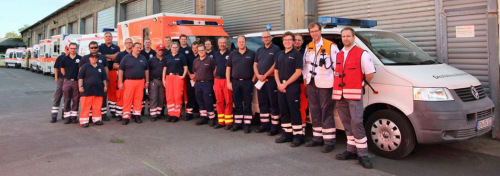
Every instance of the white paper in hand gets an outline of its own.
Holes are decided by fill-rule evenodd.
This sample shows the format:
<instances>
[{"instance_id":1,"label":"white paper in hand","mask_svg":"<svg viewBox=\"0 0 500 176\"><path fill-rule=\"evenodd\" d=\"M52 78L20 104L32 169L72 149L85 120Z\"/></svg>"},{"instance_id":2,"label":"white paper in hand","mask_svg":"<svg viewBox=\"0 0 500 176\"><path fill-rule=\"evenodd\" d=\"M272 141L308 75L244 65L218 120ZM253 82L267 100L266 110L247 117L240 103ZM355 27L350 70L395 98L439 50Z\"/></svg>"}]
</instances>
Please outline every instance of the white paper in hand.
<instances>
[{"instance_id":1,"label":"white paper in hand","mask_svg":"<svg viewBox=\"0 0 500 176\"><path fill-rule=\"evenodd\" d=\"M258 82L257 80L257 84L256 82L255 86L259 91L261 89L265 82L259 80Z\"/></svg>"},{"instance_id":2,"label":"white paper in hand","mask_svg":"<svg viewBox=\"0 0 500 176\"><path fill-rule=\"evenodd\" d=\"M194 80L190 80L191 86L194 87L195 83L195 81Z\"/></svg>"}]
</instances>

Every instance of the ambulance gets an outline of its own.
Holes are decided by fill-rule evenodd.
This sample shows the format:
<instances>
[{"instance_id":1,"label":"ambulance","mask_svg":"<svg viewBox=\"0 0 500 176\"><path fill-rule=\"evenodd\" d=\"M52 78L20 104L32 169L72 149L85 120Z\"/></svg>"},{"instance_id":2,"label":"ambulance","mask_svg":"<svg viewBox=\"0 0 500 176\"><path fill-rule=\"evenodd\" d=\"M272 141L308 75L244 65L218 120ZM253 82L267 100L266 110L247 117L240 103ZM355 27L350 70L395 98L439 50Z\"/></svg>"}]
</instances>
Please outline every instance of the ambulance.
<instances>
[{"instance_id":1,"label":"ambulance","mask_svg":"<svg viewBox=\"0 0 500 176\"><path fill-rule=\"evenodd\" d=\"M29 59L31 56L31 55L33 48L31 47L27 48L23 53L23 60L22 58L21 68L25 69L29 69Z\"/></svg>"},{"instance_id":2,"label":"ambulance","mask_svg":"<svg viewBox=\"0 0 500 176\"><path fill-rule=\"evenodd\" d=\"M28 63L28 69L32 71L33 72L38 72L39 68L38 64L39 62L39 52L40 46L37 44L36 44L31 48L31 52Z\"/></svg>"},{"instance_id":3,"label":"ambulance","mask_svg":"<svg viewBox=\"0 0 500 176\"><path fill-rule=\"evenodd\" d=\"M98 43L98 46L104 43L105 43L104 36L104 32L100 33L90 34L83 35L77 40L79 44L78 54L82 56L89 54L90 54L89 47L89 43L92 41L94 41ZM118 41L118 39L117 32L111 32L111 33L113 37L112 43L116 45L117 45Z\"/></svg>"},{"instance_id":4,"label":"ambulance","mask_svg":"<svg viewBox=\"0 0 500 176\"><path fill-rule=\"evenodd\" d=\"M57 58L58 57L65 52L65 47L69 47L70 42L71 43L77 43L78 46L78 39L80 39L82 35L76 34L62 34L60 35L56 35L51 37L52 45L50 57L49 61L48 61L45 69L50 70L50 74L54 74L54 64Z\"/></svg>"},{"instance_id":5,"label":"ambulance","mask_svg":"<svg viewBox=\"0 0 500 176\"><path fill-rule=\"evenodd\" d=\"M320 17L318 21L325 26L322 30L323 38L330 40L337 44L340 51L343 47L340 32L343 26L355 26L356 35L355 44L368 52L373 59L376 70L376 74L370 83L374 90L366 86L363 101L365 109L364 116L365 129L367 134L369 147L375 154L392 159L400 159L405 157L413 151L416 144L432 144L464 140L483 135L491 130L494 117L494 105L492 101L487 95L479 80L470 74L446 64L439 62L407 39L391 31L372 29L378 22L369 20L359 20L330 17ZM261 33L246 34L248 48L255 51L262 46ZM304 48L312 40L307 29L289 30L296 34L301 34L304 39ZM286 31L269 31L273 37L273 43L283 48L281 37ZM335 111L336 124L338 129L343 129L338 115Z\"/></svg>"},{"instance_id":6,"label":"ambulance","mask_svg":"<svg viewBox=\"0 0 500 176\"><path fill-rule=\"evenodd\" d=\"M10 48L6 50L5 57L5 65L7 68L11 67L20 68L22 63L23 56L23 52L26 50L22 48Z\"/></svg>"},{"instance_id":7,"label":"ambulance","mask_svg":"<svg viewBox=\"0 0 500 176\"><path fill-rule=\"evenodd\" d=\"M143 43L143 40L149 38L152 42L151 48L156 48L156 46L160 44L165 45L164 40L165 36L170 36L173 41L178 41L180 35L184 34L188 36L188 42L189 46L193 42L210 40L214 43L218 37L228 37L228 35L223 28L223 19L221 16L199 15L186 14L164 13L157 14L130 20L121 22L117 24L118 32L118 46L123 49L124 47L124 41L126 38L130 38L135 42ZM214 44L213 50L217 50L217 45Z\"/></svg>"},{"instance_id":8,"label":"ambulance","mask_svg":"<svg viewBox=\"0 0 500 176\"><path fill-rule=\"evenodd\" d=\"M52 39L45 39L43 40L41 40L39 44L40 48L39 50L40 52L39 58L37 71L40 73L45 74L50 74L51 72L49 66L51 58Z\"/></svg>"}]
</instances>

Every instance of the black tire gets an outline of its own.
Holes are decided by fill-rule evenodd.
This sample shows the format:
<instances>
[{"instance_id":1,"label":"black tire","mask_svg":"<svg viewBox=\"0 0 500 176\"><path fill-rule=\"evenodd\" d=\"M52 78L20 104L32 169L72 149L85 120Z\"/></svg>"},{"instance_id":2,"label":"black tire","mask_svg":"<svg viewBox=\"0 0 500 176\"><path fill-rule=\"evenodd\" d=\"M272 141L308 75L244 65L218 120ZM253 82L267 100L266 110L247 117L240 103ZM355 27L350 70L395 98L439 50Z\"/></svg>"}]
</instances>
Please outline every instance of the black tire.
<instances>
[{"instance_id":1,"label":"black tire","mask_svg":"<svg viewBox=\"0 0 500 176\"><path fill-rule=\"evenodd\" d=\"M365 129L367 134L369 149L376 154L383 157L393 159L400 159L404 158L410 154L414 150L416 143L416 139L413 127L405 115L404 115L399 112L391 110L380 110L370 115L365 124Z\"/></svg>"}]
</instances>

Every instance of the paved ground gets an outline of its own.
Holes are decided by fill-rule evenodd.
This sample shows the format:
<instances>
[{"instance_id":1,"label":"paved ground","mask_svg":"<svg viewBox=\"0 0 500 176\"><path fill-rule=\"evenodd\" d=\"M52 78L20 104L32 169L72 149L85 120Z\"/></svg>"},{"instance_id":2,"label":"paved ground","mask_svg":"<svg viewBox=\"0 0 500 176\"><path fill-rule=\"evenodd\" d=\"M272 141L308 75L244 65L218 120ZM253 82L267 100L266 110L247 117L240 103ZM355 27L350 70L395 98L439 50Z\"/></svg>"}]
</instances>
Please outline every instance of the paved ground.
<instances>
[{"instance_id":1,"label":"paved ground","mask_svg":"<svg viewBox=\"0 0 500 176\"><path fill-rule=\"evenodd\" d=\"M150 122L146 116L143 124L130 123L127 127L115 121L107 122L102 126L95 126L85 129L81 128L76 125L65 125L59 121L54 124L49 123L52 94L55 86L52 77L38 74L19 69L0 68L0 175L149 175L454 175L497 175L500 171L500 142L483 137L457 143L438 145L419 145L412 155L402 160L392 160L370 155L374 163L374 169L364 169L355 161L338 161L333 158L335 154L343 151L345 146L345 136L340 133L338 143L333 153L327 154L320 153L320 148L292 148L285 144L274 144L275 137L252 133L247 135L242 132L229 132L221 129L215 130L206 126L196 127L192 121L173 124L162 121ZM111 143L115 139L124 140L124 143Z\"/></svg>"}]
</instances>

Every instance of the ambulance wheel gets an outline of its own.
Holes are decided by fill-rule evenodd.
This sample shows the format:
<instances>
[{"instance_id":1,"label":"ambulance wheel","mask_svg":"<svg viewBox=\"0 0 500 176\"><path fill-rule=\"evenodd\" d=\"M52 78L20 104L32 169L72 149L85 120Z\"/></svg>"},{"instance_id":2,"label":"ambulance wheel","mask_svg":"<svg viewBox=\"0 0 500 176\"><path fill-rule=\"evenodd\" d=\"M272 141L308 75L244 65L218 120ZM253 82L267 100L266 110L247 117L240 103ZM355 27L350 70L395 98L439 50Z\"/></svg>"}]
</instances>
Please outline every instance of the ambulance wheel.
<instances>
[{"instance_id":1,"label":"ambulance wheel","mask_svg":"<svg viewBox=\"0 0 500 176\"><path fill-rule=\"evenodd\" d=\"M411 124L405 116L399 112L391 110L380 110L370 115L365 124L365 129L367 134L368 142L369 147L371 151L380 156L392 159L401 159L409 155L413 150L416 144L416 139L415 134L413 128Z\"/></svg>"}]
</instances>

